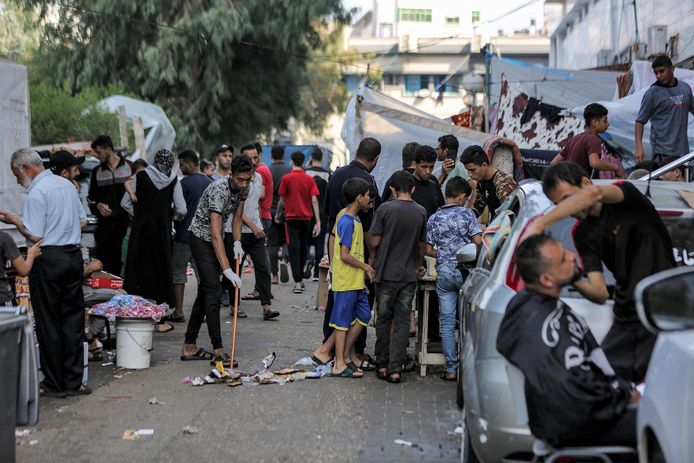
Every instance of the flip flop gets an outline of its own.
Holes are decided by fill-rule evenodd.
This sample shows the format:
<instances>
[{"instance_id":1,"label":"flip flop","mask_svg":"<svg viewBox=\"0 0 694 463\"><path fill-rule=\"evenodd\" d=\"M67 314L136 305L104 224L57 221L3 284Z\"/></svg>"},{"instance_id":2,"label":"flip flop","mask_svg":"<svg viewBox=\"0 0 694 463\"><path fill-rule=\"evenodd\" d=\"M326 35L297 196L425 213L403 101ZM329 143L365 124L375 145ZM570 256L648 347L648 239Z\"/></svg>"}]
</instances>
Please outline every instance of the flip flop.
<instances>
[{"instance_id":1,"label":"flip flop","mask_svg":"<svg viewBox=\"0 0 694 463\"><path fill-rule=\"evenodd\" d=\"M363 370L356 366L357 365L352 362L349 362L347 365L349 368L356 372L360 372L361 370L362 374L364 370Z\"/></svg>"},{"instance_id":2,"label":"flip flop","mask_svg":"<svg viewBox=\"0 0 694 463\"><path fill-rule=\"evenodd\" d=\"M178 317L167 317L166 316L165 321L179 323L185 322L186 320L184 315L182 315Z\"/></svg>"},{"instance_id":3,"label":"flip flop","mask_svg":"<svg viewBox=\"0 0 694 463\"><path fill-rule=\"evenodd\" d=\"M201 360L213 360L215 355L203 349L199 348L194 354L188 355L181 355L180 358L182 361Z\"/></svg>"},{"instance_id":4,"label":"flip flop","mask_svg":"<svg viewBox=\"0 0 694 463\"><path fill-rule=\"evenodd\" d=\"M386 381L389 383L398 384L401 382L401 373L399 372L389 372L386 377ZM399 375L396 378L395 375Z\"/></svg>"},{"instance_id":5,"label":"flip flop","mask_svg":"<svg viewBox=\"0 0 694 463\"><path fill-rule=\"evenodd\" d=\"M333 360L332 358L325 362L321 361L319 358L314 355L312 355L311 358L312 361L318 365L326 365L332 361Z\"/></svg>"},{"instance_id":6,"label":"flip flop","mask_svg":"<svg viewBox=\"0 0 694 463\"><path fill-rule=\"evenodd\" d=\"M167 333L174 330L175 329L174 326L170 325L166 325L168 326L168 329L163 330L155 329L156 332L160 334Z\"/></svg>"},{"instance_id":7,"label":"flip flop","mask_svg":"<svg viewBox=\"0 0 694 463\"><path fill-rule=\"evenodd\" d=\"M360 375L357 374L358 372L354 370L349 367L342 371L343 372L337 373L331 373L330 376L332 377L336 377L348 379L362 379L363 377L363 373Z\"/></svg>"}]
</instances>

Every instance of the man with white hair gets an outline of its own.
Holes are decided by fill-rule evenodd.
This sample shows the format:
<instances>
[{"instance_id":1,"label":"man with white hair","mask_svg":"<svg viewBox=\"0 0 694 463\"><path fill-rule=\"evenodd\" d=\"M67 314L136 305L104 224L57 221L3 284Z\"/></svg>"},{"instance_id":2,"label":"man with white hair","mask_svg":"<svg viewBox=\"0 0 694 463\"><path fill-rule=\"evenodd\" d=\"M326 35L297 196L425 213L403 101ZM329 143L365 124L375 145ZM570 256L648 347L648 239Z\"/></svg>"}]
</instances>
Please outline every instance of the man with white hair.
<instances>
[{"instance_id":1,"label":"man with white hair","mask_svg":"<svg viewBox=\"0 0 694 463\"><path fill-rule=\"evenodd\" d=\"M84 305L82 286L83 263L80 249L81 227L86 225L86 216L75 187L70 181L45 169L41 158L35 150L21 149L12 154L10 164L18 183L28 190L21 220L6 212L0 212L0 220L16 227L28 241L35 243L41 241L41 254L36 260L29 276L32 304L36 319L36 328L39 344L41 367L45 377L43 384L44 395L56 397L91 393L91 389L82 384L83 371Z\"/></svg>"}]
</instances>

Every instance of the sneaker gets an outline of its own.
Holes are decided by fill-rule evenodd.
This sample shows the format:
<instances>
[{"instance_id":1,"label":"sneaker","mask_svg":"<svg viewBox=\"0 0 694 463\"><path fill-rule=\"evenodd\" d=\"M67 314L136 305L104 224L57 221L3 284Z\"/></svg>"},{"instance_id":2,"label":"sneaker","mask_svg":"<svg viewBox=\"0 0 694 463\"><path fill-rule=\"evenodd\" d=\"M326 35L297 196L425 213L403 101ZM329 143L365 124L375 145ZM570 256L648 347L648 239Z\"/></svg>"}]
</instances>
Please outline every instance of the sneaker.
<instances>
[{"instance_id":1,"label":"sneaker","mask_svg":"<svg viewBox=\"0 0 694 463\"><path fill-rule=\"evenodd\" d=\"M293 292L295 294L302 294L304 290L302 286L302 283L296 283L294 287Z\"/></svg>"},{"instance_id":2,"label":"sneaker","mask_svg":"<svg viewBox=\"0 0 694 463\"><path fill-rule=\"evenodd\" d=\"M272 275L271 279L271 283L274 285L278 285L279 284L279 280L277 275Z\"/></svg>"},{"instance_id":3,"label":"sneaker","mask_svg":"<svg viewBox=\"0 0 694 463\"><path fill-rule=\"evenodd\" d=\"M306 263L305 270L303 275L304 279L308 279L311 278L313 268L314 264L313 259L309 259Z\"/></svg>"},{"instance_id":4,"label":"sneaker","mask_svg":"<svg viewBox=\"0 0 694 463\"><path fill-rule=\"evenodd\" d=\"M287 263L285 260L281 260L283 261L280 261L280 281L283 283L287 283L289 280L289 275L288 270Z\"/></svg>"},{"instance_id":5,"label":"sneaker","mask_svg":"<svg viewBox=\"0 0 694 463\"><path fill-rule=\"evenodd\" d=\"M227 291L223 291L221 299L221 305L224 306L229 306L230 304L230 299L229 292Z\"/></svg>"},{"instance_id":6,"label":"sneaker","mask_svg":"<svg viewBox=\"0 0 694 463\"><path fill-rule=\"evenodd\" d=\"M69 396L88 395L92 393L92 389L88 386L86 385L82 385L76 390L69 390L65 392L67 396Z\"/></svg>"},{"instance_id":7,"label":"sneaker","mask_svg":"<svg viewBox=\"0 0 694 463\"><path fill-rule=\"evenodd\" d=\"M300 284L302 294L305 290L305 284L302 282L298 283Z\"/></svg>"},{"instance_id":8,"label":"sneaker","mask_svg":"<svg viewBox=\"0 0 694 463\"><path fill-rule=\"evenodd\" d=\"M318 276L314 276L312 279L313 282L319 282L319 278Z\"/></svg>"}]
</instances>

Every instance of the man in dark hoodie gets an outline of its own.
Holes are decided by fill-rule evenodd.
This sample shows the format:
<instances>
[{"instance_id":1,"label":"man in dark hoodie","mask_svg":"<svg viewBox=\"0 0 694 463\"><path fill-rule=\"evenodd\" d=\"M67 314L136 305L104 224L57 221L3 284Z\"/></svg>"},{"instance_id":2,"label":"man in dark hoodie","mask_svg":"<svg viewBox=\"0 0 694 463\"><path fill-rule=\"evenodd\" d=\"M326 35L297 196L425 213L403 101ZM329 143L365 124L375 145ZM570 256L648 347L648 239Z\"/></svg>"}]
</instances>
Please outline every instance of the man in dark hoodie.
<instances>
[{"instance_id":1,"label":"man in dark hoodie","mask_svg":"<svg viewBox=\"0 0 694 463\"><path fill-rule=\"evenodd\" d=\"M549 236L536 234L522 242L516 251L516 265L527 287L511 299L501 324L497 340L497 350L511 363L520 369L525 377L525 391L530 429L533 435L555 446L612 445L636 446L636 408L629 405L638 402L640 396L632 384L617 377L595 339L584 319L559 299L562 287L575 282L581 274L575 255Z\"/></svg>"}]
</instances>

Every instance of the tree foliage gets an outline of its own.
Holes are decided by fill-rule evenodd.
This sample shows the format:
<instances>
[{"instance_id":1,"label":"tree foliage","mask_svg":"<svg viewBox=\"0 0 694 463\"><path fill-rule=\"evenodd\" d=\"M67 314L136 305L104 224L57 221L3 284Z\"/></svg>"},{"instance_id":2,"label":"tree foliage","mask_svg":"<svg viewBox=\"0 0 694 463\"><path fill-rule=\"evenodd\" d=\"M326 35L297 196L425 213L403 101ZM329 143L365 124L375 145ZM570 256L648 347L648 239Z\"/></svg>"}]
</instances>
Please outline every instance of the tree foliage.
<instances>
[{"instance_id":1,"label":"tree foliage","mask_svg":"<svg viewBox=\"0 0 694 463\"><path fill-rule=\"evenodd\" d=\"M321 129L320 120L341 105L346 95L333 85L321 87L326 91L313 94L311 86L327 79L338 83L339 75L334 69L312 68L311 54L322 50L325 27L331 22L344 23L348 18L339 0L129 0L24 0L26 8L39 8L44 29L41 47L50 64L56 83L67 83L73 94L87 87L121 83L127 91L163 106L178 128L178 144L202 147L224 142L240 142L254 139L257 135L285 128L289 117L296 117L314 129Z\"/></svg>"}]
</instances>

